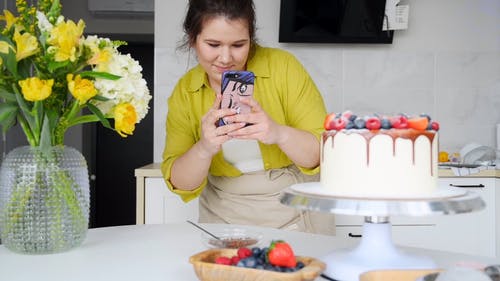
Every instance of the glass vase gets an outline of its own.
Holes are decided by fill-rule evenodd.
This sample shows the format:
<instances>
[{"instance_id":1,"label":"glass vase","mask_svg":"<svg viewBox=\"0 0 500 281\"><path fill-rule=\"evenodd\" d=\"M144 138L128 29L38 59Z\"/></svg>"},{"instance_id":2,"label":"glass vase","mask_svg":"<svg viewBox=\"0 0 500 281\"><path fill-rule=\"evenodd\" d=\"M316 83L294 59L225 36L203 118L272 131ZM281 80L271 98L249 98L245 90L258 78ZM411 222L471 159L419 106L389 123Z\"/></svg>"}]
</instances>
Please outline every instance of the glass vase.
<instances>
[{"instance_id":1,"label":"glass vase","mask_svg":"<svg viewBox=\"0 0 500 281\"><path fill-rule=\"evenodd\" d=\"M88 230L90 197L88 170L86 161L82 154L74 148L60 145L44 150L38 147L25 146L17 148L8 153L0 168L0 232L1 242L9 249L15 252L29 254L46 254L66 251L82 244Z\"/></svg>"}]
</instances>

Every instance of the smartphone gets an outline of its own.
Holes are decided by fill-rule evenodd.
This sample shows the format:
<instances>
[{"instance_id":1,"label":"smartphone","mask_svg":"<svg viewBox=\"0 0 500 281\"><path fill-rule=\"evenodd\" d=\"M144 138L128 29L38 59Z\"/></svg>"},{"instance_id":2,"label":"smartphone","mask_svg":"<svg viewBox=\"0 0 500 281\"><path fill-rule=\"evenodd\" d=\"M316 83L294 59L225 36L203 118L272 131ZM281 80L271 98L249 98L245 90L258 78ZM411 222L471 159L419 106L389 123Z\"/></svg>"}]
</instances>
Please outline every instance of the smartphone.
<instances>
[{"instance_id":1,"label":"smartphone","mask_svg":"<svg viewBox=\"0 0 500 281\"><path fill-rule=\"evenodd\" d=\"M241 103L240 100L241 97L246 97L253 96L254 86L255 77L253 72L247 71L227 71L222 74L221 87L222 99L221 104L221 108L232 108L236 110L237 114L246 113L251 112L251 108L246 104ZM219 126L229 124L221 118L218 123Z\"/></svg>"}]
</instances>

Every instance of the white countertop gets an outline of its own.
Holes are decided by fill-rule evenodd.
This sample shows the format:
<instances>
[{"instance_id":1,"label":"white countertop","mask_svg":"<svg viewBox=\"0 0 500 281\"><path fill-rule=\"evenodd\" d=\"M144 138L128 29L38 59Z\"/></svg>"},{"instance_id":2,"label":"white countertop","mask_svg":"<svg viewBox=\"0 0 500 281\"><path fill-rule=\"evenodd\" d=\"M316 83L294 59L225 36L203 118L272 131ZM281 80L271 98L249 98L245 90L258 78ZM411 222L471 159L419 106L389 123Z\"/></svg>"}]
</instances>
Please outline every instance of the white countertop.
<instances>
[{"instance_id":1,"label":"white countertop","mask_svg":"<svg viewBox=\"0 0 500 281\"><path fill-rule=\"evenodd\" d=\"M163 177L160 168L160 163L152 163L135 169L135 177ZM493 177L500 178L500 169L485 169L487 170L482 170L478 173L474 173L462 177ZM441 169L441 167L438 171L440 177L444 178L447 177L457 177L451 169Z\"/></svg>"},{"instance_id":2,"label":"white countertop","mask_svg":"<svg viewBox=\"0 0 500 281\"><path fill-rule=\"evenodd\" d=\"M86 239L81 246L68 252L46 255L24 255L14 253L0 245L0 280L11 281L41 280L54 281L77 281L82 280L102 281L106 280L135 281L142 280L157 281L191 281L198 280L191 265L188 260L191 255L206 249L200 240L201 231L187 223L177 223L158 225L136 225L90 229ZM270 228L248 227L260 231L264 234L264 244L274 239L284 239L292 245L297 255L315 257L320 258L339 248L352 247L359 240L340 237L319 235L297 232L284 231ZM500 263L500 261L495 259L411 248L401 248L408 253L429 256L441 267L445 268L460 262L489 264ZM214 230L225 225L205 225L205 228Z\"/></svg>"}]
</instances>

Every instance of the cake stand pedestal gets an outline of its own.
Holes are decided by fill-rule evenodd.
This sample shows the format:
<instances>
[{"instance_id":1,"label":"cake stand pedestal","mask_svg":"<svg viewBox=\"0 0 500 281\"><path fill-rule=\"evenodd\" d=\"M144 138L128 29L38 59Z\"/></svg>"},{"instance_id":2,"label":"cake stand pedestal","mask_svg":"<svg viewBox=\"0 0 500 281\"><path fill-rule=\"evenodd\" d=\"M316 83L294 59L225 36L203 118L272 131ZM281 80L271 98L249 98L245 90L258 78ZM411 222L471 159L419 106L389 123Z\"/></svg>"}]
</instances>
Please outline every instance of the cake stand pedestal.
<instances>
[{"instance_id":1,"label":"cake stand pedestal","mask_svg":"<svg viewBox=\"0 0 500 281\"><path fill-rule=\"evenodd\" d=\"M360 274L367 271L381 269L427 269L438 268L431 258L427 257L408 254L394 245L392 238L392 227L390 221L390 215L426 216L433 215L445 215L465 213L481 210L485 207L485 203L476 193L456 188L439 188L436 193L425 198L392 198L388 199L352 198L326 195L319 182L292 185L292 186L285 190L281 198L281 203L298 209L349 215L365 216L361 240L355 248L336 250L322 258L327 265L324 275L340 281L358 281Z\"/></svg>"}]
</instances>

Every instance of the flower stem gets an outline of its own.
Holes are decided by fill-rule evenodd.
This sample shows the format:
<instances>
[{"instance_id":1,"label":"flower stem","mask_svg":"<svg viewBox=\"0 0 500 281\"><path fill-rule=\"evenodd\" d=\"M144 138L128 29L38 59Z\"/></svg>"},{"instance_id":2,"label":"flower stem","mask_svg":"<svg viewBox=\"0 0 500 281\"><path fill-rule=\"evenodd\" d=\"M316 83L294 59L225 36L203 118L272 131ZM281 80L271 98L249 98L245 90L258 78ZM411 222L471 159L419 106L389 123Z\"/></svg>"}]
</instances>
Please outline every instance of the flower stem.
<instances>
[{"instance_id":1,"label":"flower stem","mask_svg":"<svg viewBox=\"0 0 500 281\"><path fill-rule=\"evenodd\" d=\"M19 114L18 116L18 120L26 136L28 141L31 146L38 146L38 144L31 130L29 125L25 119Z\"/></svg>"},{"instance_id":2,"label":"flower stem","mask_svg":"<svg viewBox=\"0 0 500 281\"><path fill-rule=\"evenodd\" d=\"M62 145L64 142L64 135L66 131L69 127L75 125L71 122L80 111L82 107L80 106L78 101L77 100L73 100L70 109L65 112L61 117L58 124L54 130L54 134L53 145Z\"/></svg>"}]
</instances>

